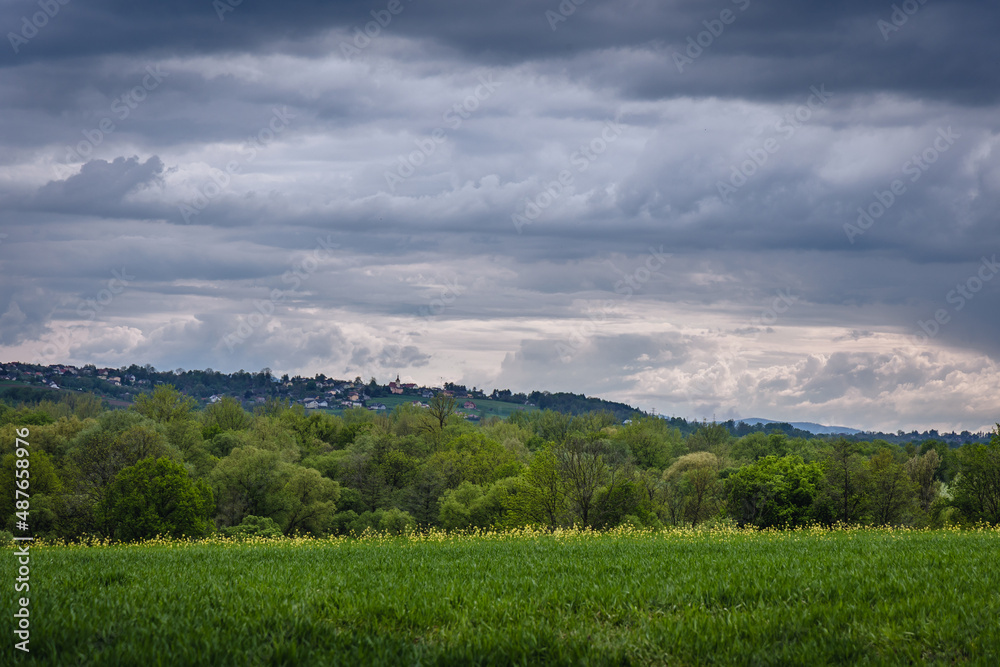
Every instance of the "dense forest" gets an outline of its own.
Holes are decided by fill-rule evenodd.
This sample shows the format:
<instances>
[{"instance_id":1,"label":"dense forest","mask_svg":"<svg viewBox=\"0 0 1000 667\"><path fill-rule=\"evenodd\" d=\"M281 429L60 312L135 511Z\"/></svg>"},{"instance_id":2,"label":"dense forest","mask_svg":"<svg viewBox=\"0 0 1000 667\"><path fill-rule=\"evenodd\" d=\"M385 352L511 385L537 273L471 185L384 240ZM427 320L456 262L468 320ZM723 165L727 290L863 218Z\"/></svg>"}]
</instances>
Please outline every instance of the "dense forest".
<instances>
[{"instance_id":1,"label":"dense forest","mask_svg":"<svg viewBox=\"0 0 1000 667\"><path fill-rule=\"evenodd\" d=\"M610 411L573 415L545 409L513 413L508 419L490 418L474 425L456 414L456 399L438 393L425 409L405 403L384 414L355 407L339 415L308 411L287 401L271 399L249 410L231 396L203 408L170 385L160 385L125 409L108 409L90 393L61 392L58 400L18 406L0 405L2 444L0 499L8 531L16 525L15 486L30 474L30 532L37 537L74 539L93 534L126 541L158 535L199 536L219 531L228 534L350 534L372 529L397 533L416 527L459 529L533 525L606 527L627 524L650 527L729 523L760 528L842 523L917 527L1000 522L1000 425L988 443L969 443L956 448L934 439L898 445L882 440L791 436L779 429L751 429L739 437L725 424L684 422L686 434L670 420L643 414L623 423ZM17 436L29 442L19 456L14 455Z\"/></svg>"}]
</instances>

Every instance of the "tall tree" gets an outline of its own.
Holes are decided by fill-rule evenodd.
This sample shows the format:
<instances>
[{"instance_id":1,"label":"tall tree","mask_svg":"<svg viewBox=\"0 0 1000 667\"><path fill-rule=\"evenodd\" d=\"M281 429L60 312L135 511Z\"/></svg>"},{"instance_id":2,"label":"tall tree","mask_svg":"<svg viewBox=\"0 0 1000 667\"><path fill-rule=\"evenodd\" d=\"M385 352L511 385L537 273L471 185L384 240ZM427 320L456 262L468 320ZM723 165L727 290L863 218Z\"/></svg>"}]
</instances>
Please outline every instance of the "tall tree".
<instances>
[{"instance_id":1,"label":"tall tree","mask_svg":"<svg viewBox=\"0 0 1000 667\"><path fill-rule=\"evenodd\" d=\"M669 520L675 525L684 522L694 525L707 518L717 511L719 498L718 477L720 461L713 453L700 451L688 454L679 458L663 475L663 488Z\"/></svg>"},{"instance_id":2,"label":"tall tree","mask_svg":"<svg viewBox=\"0 0 1000 667\"><path fill-rule=\"evenodd\" d=\"M279 452L262 450L250 447L239 447L223 458L213 470L210 476L218 499L218 522L220 526L232 526L240 524L244 517L250 515L273 518L284 509L280 494L283 484L279 471Z\"/></svg>"},{"instance_id":3,"label":"tall tree","mask_svg":"<svg viewBox=\"0 0 1000 667\"><path fill-rule=\"evenodd\" d=\"M937 498L940 492L941 482L936 479L936 474L940 465L941 460L936 450L931 449L921 456L915 456L908 460L905 465L906 472L917 487L918 500L921 511L928 512L932 504Z\"/></svg>"},{"instance_id":4,"label":"tall tree","mask_svg":"<svg viewBox=\"0 0 1000 667\"><path fill-rule=\"evenodd\" d=\"M538 524L554 528L564 523L566 511L566 489L559 470L559 460L550 446L536 452L528 468L521 477L524 483L516 492L507 496L507 509L510 523L519 524Z\"/></svg>"},{"instance_id":5,"label":"tall tree","mask_svg":"<svg viewBox=\"0 0 1000 667\"><path fill-rule=\"evenodd\" d=\"M377 455L369 452L355 450L351 452L344 464L343 481L357 492L361 507L367 511L373 511L379 508L387 497L391 489L385 478L385 471Z\"/></svg>"},{"instance_id":6,"label":"tall tree","mask_svg":"<svg viewBox=\"0 0 1000 667\"><path fill-rule=\"evenodd\" d=\"M324 534L328 531L336 510L336 502L341 494L338 482L322 477L317 470L295 466L288 466L288 478L282 490L284 508L280 514L286 534L301 532L316 534Z\"/></svg>"},{"instance_id":7,"label":"tall tree","mask_svg":"<svg viewBox=\"0 0 1000 667\"><path fill-rule=\"evenodd\" d=\"M439 515L439 499L447 488L447 482L444 473L434 466L425 462L415 472L411 482L405 492L403 499L404 508L421 524L430 524L436 521Z\"/></svg>"},{"instance_id":8,"label":"tall tree","mask_svg":"<svg viewBox=\"0 0 1000 667\"><path fill-rule=\"evenodd\" d=\"M897 524L903 519L907 510L913 507L916 495L916 486L910 479L903 466L895 461L892 451L883 447L868 461L867 466L871 481L870 490L870 512L873 523L880 526Z\"/></svg>"},{"instance_id":9,"label":"tall tree","mask_svg":"<svg viewBox=\"0 0 1000 667\"><path fill-rule=\"evenodd\" d=\"M863 514L868 497L869 477L859 446L856 442L841 438L833 443L830 453L825 462L824 480L822 493L832 511L832 519L847 524L857 523Z\"/></svg>"},{"instance_id":10,"label":"tall tree","mask_svg":"<svg viewBox=\"0 0 1000 667\"><path fill-rule=\"evenodd\" d=\"M590 525L592 506L596 492L605 482L609 473L609 468L604 458L605 444L600 440L591 440L578 436L570 436L564 445L557 450L560 472L565 482L566 491L576 516L584 526Z\"/></svg>"},{"instance_id":11,"label":"tall tree","mask_svg":"<svg viewBox=\"0 0 1000 667\"><path fill-rule=\"evenodd\" d=\"M448 417L454 413L456 402L453 397L449 397L439 393L432 398L429 403L429 414L434 421L436 421L439 429L443 429L446 424Z\"/></svg>"}]
</instances>

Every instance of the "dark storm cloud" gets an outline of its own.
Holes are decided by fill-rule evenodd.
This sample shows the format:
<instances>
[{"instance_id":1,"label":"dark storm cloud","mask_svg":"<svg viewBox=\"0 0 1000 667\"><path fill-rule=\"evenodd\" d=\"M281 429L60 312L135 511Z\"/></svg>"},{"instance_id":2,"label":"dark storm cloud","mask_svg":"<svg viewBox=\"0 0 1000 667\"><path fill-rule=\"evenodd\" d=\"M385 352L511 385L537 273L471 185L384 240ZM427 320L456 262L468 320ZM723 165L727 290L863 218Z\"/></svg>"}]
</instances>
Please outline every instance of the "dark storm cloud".
<instances>
[{"instance_id":1,"label":"dark storm cloud","mask_svg":"<svg viewBox=\"0 0 1000 667\"><path fill-rule=\"evenodd\" d=\"M65 4L15 55L12 47L3 52L3 64L105 55L139 55L153 59L180 52L204 54L269 50L323 55L349 41L354 30L373 20L371 12L391 18L385 27L378 27L374 50L384 34L412 38L483 63L507 65L528 61L561 60L579 76L639 97L667 97L679 95L784 98L821 81L846 93L889 91L915 96L983 104L998 99L1000 78L994 63L1000 61L1000 44L996 39L1000 9L985 0L942 2L911 0L906 3L847 2L806 4L796 1L733 0L719 3L641 1L561 3L574 9L568 17L558 2L500 2L445 0L400 0L397 14L389 15L386 2L243 2L235 6L198 0L167 3L120 1ZM0 11L0 25L19 35L24 18L39 10L34 2L13 2ZM615 50L647 51L649 55L631 63L615 56ZM346 34L320 46L310 41L331 29ZM692 61L678 69L676 54ZM913 14L893 9L902 5Z\"/></svg>"},{"instance_id":2,"label":"dark storm cloud","mask_svg":"<svg viewBox=\"0 0 1000 667\"><path fill-rule=\"evenodd\" d=\"M991 359L1000 358L1000 281L981 277L983 261L1000 252L1000 46L996 3L929 0L821 3L751 0L516 1L212 2L41 1L51 14L35 34L21 22L42 10L36 0L0 5L0 256L0 344L25 356L52 339L63 357L109 364L149 361L160 367L262 368L363 375L413 371L418 377L602 394L669 411L671 406L736 417L742 406L759 415L875 426L891 419L982 420L995 407L974 398L995 378ZM136 277L89 321L80 315L122 270ZM544 210L520 231L510 217L540 200ZM671 257L653 272L643 273L652 248ZM545 194L562 170L573 176L572 186ZM917 388L948 394L936 406ZM402 160L414 168L394 184ZM606 123L622 127L608 142Z\"/></svg>"},{"instance_id":3,"label":"dark storm cloud","mask_svg":"<svg viewBox=\"0 0 1000 667\"><path fill-rule=\"evenodd\" d=\"M29 318L22 310L19 303L11 300L6 310L0 317L0 343L7 345L17 343L29 336L41 333L42 327L38 326L39 320L35 319L35 327L28 326Z\"/></svg>"},{"instance_id":4,"label":"dark storm cloud","mask_svg":"<svg viewBox=\"0 0 1000 667\"><path fill-rule=\"evenodd\" d=\"M165 166L156 155L143 162L137 157L117 158L112 162L93 160L83 165L79 173L61 181L53 181L40 188L30 204L33 209L83 215L91 214L111 217L134 216L136 211L123 211L118 209L127 195L158 182Z\"/></svg>"}]
</instances>

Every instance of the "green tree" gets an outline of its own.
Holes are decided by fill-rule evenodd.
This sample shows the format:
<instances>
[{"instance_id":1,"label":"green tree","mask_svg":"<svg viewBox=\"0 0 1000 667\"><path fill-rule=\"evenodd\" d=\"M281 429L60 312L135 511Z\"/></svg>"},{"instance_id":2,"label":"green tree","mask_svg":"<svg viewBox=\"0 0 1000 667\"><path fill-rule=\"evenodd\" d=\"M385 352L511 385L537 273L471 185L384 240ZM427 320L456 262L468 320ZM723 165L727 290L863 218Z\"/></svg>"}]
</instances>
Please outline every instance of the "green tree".
<instances>
[{"instance_id":1,"label":"green tree","mask_svg":"<svg viewBox=\"0 0 1000 667\"><path fill-rule=\"evenodd\" d=\"M323 453L334 449L344 422L339 417L316 411L307 416L301 404L297 404L294 408L283 411L280 415L280 422L286 429L295 434L302 451L307 454Z\"/></svg>"},{"instance_id":2,"label":"green tree","mask_svg":"<svg viewBox=\"0 0 1000 667\"><path fill-rule=\"evenodd\" d=\"M791 455L783 457L769 456L743 467L728 477L726 484L729 514L741 525L752 524L760 528L768 527L799 526L809 522L813 503L817 494L817 486L824 474L820 463L805 463L800 456Z\"/></svg>"},{"instance_id":3,"label":"green tree","mask_svg":"<svg viewBox=\"0 0 1000 667\"><path fill-rule=\"evenodd\" d=\"M935 477L940 466L941 458L935 449L929 449L925 454L914 456L906 462L905 469L911 480L916 485L919 507L923 513L927 513L939 495L942 483Z\"/></svg>"},{"instance_id":4,"label":"green tree","mask_svg":"<svg viewBox=\"0 0 1000 667\"><path fill-rule=\"evenodd\" d=\"M705 422L687 439L687 449L692 452L701 451L709 451L718 454L724 453L723 450L728 443L730 438L729 432L725 425L714 422L710 424Z\"/></svg>"},{"instance_id":5,"label":"green tree","mask_svg":"<svg viewBox=\"0 0 1000 667\"><path fill-rule=\"evenodd\" d=\"M268 517L260 517L251 515L244 518L242 522L238 525L225 528L221 531L225 536L240 539L246 539L252 537L279 538L283 535L279 525L272 519Z\"/></svg>"},{"instance_id":6,"label":"green tree","mask_svg":"<svg viewBox=\"0 0 1000 667\"><path fill-rule=\"evenodd\" d=\"M336 503L341 493L337 482L323 477L317 470L289 465L288 478L282 490L284 508L281 513L286 534L300 532L321 535L326 533L329 529L336 510Z\"/></svg>"},{"instance_id":7,"label":"green tree","mask_svg":"<svg viewBox=\"0 0 1000 667\"><path fill-rule=\"evenodd\" d=\"M267 417L280 417L286 413L291 407L291 398L283 398L271 397L266 399L265 403L258 405L253 408L253 412L254 416Z\"/></svg>"},{"instance_id":8,"label":"green tree","mask_svg":"<svg viewBox=\"0 0 1000 667\"><path fill-rule=\"evenodd\" d=\"M558 458L550 446L536 452L529 466L522 476L523 483L517 491L508 495L506 508L508 516L508 522L515 525L534 524L554 528L565 522L566 512L566 488L559 471L559 463Z\"/></svg>"},{"instance_id":9,"label":"green tree","mask_svg":"<svg viewBox=\"0 0 1000 667\"><path fill-rule=\"evenodd\" d=\"M281 494L283 483L279 469L279 456L277 452L248 447L241 447L235 449L217 464L210 476L218 502L217 522L221 526L239 525L246 516L253 515L273 518L284 509Z\"/></svg>"},{"instance_id":10,"label":"green tree","mask_svg":"<svg viewBox=\"0 0 1000 667\"><path fill-rule=\"evenodd\" d=\"M359 510L373 511L389 503L390 497L408 486L418 470L418 461L396 448L397 441L387 432L378 429L358 436L350 446L342 464L341 478L344 483L357 491L360 503Z\"/></svg>"},{"instance_id":11,"label":"green tree","mask_svg":"<svg viewBox=\"0 0 1000 667\"><path fill-rule=\"evenodd\" d=\"M473 522L472 516L473 508L483 497L483 488L466 480L455 489L447 490L440 499L439 522L442 528L451 530L468 528Z\"/></svg>"},{"instance_id":12,"label":"green tree","mask_svg":"<svg viewBox=\"0 0 1000 667\"><path fill-rule=\"evenodd\" d=\"M385 453L378 462L381 468L383 478L390 489L394 491L405 488L409 484L415 473L419 463L412 457L398 449L393 448Z\"/></svg>"},{"instance_id":13,"label":"green tree","mask_svg":"<svg viewBox=\"0 0 1000 667\"><path fill-rule=\"evenodd\" d=\"M715 514L721 499L718 477L720 462L717 456L709 452L699 451L680 457L663 475L663 484L664 502L670 522L676 525L683 522L693 526Z\"/></svg>"},{"instance_id":14,"label":"green tree","mask_svg":"<svg viewBox=\"0 0 1000 667\"><path fill-rule=\"evenodd\" d=\"M480 432L462 433L448 441L438 460L452 459L450 462L459 481L468 481L484 486L498 479L519 474L523 466L512 452L499 443Z\"/></svg>"},{"instance_id":15,"label":"green tree","mask_svg":"<svg viewBox=\"0 0 1000 667\"><path fill-rule=\"evenodd\" d=\"M664 489L665 485L661 474L654 470L642 470L636 472L633 481L642 506L649 512L654 513L659 517L664 509L665 496Z\"/></svg>"},{"instance_id":16,"label":"green tree","mask_svg":"<svg viewBox=\"0 0 1000 667\"><path fill-rule=\"evenodd\" d=\"M758 431L747 435L734 442L731 453L733 458L752 462L767 456L783 456L789 453L788 449L787 436L781 432L774 432L767 434Z\"/></svg>"},{"instance_id":17,"label":"green tree","mask_svg":"<svg viewBox=\"0 0 1000 667\"><path fill-rule=\"evenodd\" d=\"M210 456L221 458L227 456L235 449L247 445L246 439L242 437L242 432L234 431L228 431L215 434L207 443L206 447Z\"/></svg>"},{"instance_id":18,"label":"green tree","mask_svg":"<svg viewBox=\"0 0 1000 667\"><path fill-rule=\"evenodd\" d=\"M0 410L0 424L13 424L20 427L27 426L37 426L50 424L55 421L52 416L41 410L33 410L26 405L22 405L19 409L12 409L4 405L5 410Z\"/></svg>"},{"instance_id":19,"label":"green tree","mask_svg":"<svg viewBox=\"0 0 1000 667\"><path fill-rule=\"evenodd\" d=\"M169 445L181 453L185 462L197 477L205 477L218 461L210 452L210 446L203 438L201 426L195 419L177 419L167 423L163 427Z\"/></svg>"},{"instance_id":20,"label":"green tree","mask_svg":"<svg viewBox=\"0 0 1000 667\"><path fill-rule=\"evenodd\" d=\"M858 443L841 438L833 442L829 455L825 461L825 465L822 494L833 520L848 524L858 523L864 513L868 499L869 481L869 472L861 455Z\"/></svg>"},{"instance_id":21,"label":"green tree","mask_svg":"<svg viewBox=\"0 0 1000 667\"><path fill-rule=\"evenodd\" d=\"M868 461L867 466L870 479L870 513L872 521L875 525L894 525L901 522L908 510L912 509L916 495L916 486L907 474L905 468L896 461L892 451L887 448L882 448Z\"/></svg>"},{"instance_id":22,"label":"green tree","mask_svg":"<svg viewBox=\"0 0 1000 667\"><path fill-rule=\"evenodd\" d=\"M107 534L113 538L127 541L148 538L159 535L177 537L201 537L211 532L210 518L214 504L211 490L204 481L193 482L183 465L167 457L157 459L147 458L120 471L110 484L97 509L98 520Z\"/></svg>"},{"instance_id":23,"label":"green tree","mask_svg":"<svg viewBox=\"0 0 1000 667\"><path fill-rule=\"evenodd\" d=\"M610 474L609 466L604 457L606 446L602 440L591 440L578 436L570 436L563 445L556 450L559 463L559 471L564 481L566 494L576 518L585 526L590 525L592 508L595 494L606 482Z\"/></svg>"},{"instance_id":24,"label":"green tree","mask_svg":"<svg viewBox=\"0 0 1000 667\"><path fill-rule=\"evenodd\" d=\"M456 401L453 397L449 397L442 394L437 394L430 400L429 405L428 413L432 419L432 423L436 422L437 428L443 430L447 422L449 416L455 412Z\"/></svg>"},{"instance_id":25,"label":"green tree","mask_svg":"<svg viewBox=\"0 0 1000 667\"><path fill-rule=\"evenodd\" d=\"M632 422L619 430L615 437L625 443L629 448L638 467L643 469L654 468L661 471L668 466L671 460L686 453L686 447L679 430L670 426L666 420L653 416L644 416L632 420Z\"/></svg>"},{"instance_id":26,"label":"green tree","mask_svg":"<svg viewBox=\"0 0 1000 667\"><path fill-rule=\"evenodd\" d=\"M641 471L630 477L628 474L620 475L616 482L602 487L595 497L592 525L606 527L619 525L631 517L638 518L643 525L661 525L652 505L646 496L647 490L642 478L650 471Z\"/></svg>"},{"instance_id":27,"label":"green tree","mask_svg":"<svg viewBox=\"0 0 1000 667\"><path fill-rule=\"evenodd\" d=\"M572 416L552 410L542 410L536 420L536 424L537 432L544 440L554 442L562 442L566 437L570 431L572 420Z\"/></svg>"},{"instance_id":28,"label":"green tree","mask_svg":"<svg viewBox=\"0 0 1000 667\"><path fill-rule=\"evenodd\" d=\"M926 440L922 444L918 453L922 455L933 449L938 455L940 459L940 463L935 475L937 479L945 484L951 484L959 470L960 464L958 454L958 450L952 448L942 441L930 440Z\"/></svg>"},{"instance_id":29,"label":"green tree","mask_svg":"<svg viewBox=\"0 0 1000 667\"><path fill-rule=\"evenodd\" d=\"M398 436L406 436L419 434L423 429L426 417L423 409L408 403L400 403L393 408L391 415L393 433Z\"/></svg>"},{"instance_id":30,"label":"green tree","mask_svg":"<svg viewBox=\"0 0 1000 667\"><path fill-rule=\"evenodd\" d=\"M970 522L983 521L993 524L1000 524L1000 424L998 424L989 444L965 445L959 449L960 472L953 483L954 502L961 512L964 519Z\"/></svg>"},{"instance_id":31,"label":"green tree","mask_svg":"<svg viewBox=\"0 0 1000 667\"><path fill-rule=\"evenodd\" d=\"M570 425L570 430L584 435L597 433L609 428L614 428L620 421L613 412L606 410L594 410L573 416Z\"/></svg>"},{"instance_id":32,"label":"green tree","mask_svg":"<svg viewBox=\"0 0 1000 667\"><path fill-rule=\"evenodd\" d=\"M510 477L502 479L484 488L469 482L463 482L458 488L447 490L439 500L439 524L444 528L450 530L473 527L486 528L502 525L508 498L521 487L521 478Z\"/></svg>"},{"instance_id":33,"label":"green tree","mask_svg":"<svg viewBox=\"0 0 1000 667\"><path fill-rule=\"evenodd\" d=\"M158 425L137 412L121 411L110 411L103 414L95 424L79 433L69 451L70 462L77 472L81 491L96 499L107 484L124 468L134 465L143 459L170 456L180 458L180 454L169 446L166 438Z\"/></svg>"},{"instance_id":34,"label":"green tree","mask_svg":"<svg viewBox=\"0 0 1000 667\"><path fill-rule=\"evenodd\" d=\"M20 468L16 466L17 457L12 453L4 456L0 465L0 517L4 517L7 529L13 531L17 518L16 513L17 490L22 490L30 494L30 510L28 523L32 534L38 536L56 533L63 504L63 486L50 457L43 450L33 449L30 454L30 468Z\"/></svg>"},{"instance_id":35,"label":"green tree","mask_svg":"<svg viewBox=\"0 0 1000 667\"><path fill-rule=\"evenodd\" d=\"M246 446L267 450L277 451L283 461L294 462L300 459L301 451L294 433L284 425L280 419L265 417L252 418L249 428L237 433Z\"/></svg>"},{"instance_id":36,"label":"green tree","mask_svg":"<svg viewBox=\"0 0 1000 667\"><path fill-rule=\"evenodd\" d=\"M251 416L244 410L241 403L233 397L224 396L219 401L208 406L203 413L203 427L206 437L211 437L219 433L229 431L238 431L248 429L252 422Z\"/></svg>"},{"instance_id":37,"label":"green tree","mask_svg":"<svg viewBox=\"0 0 1000 667\"><path fill-rule=\"evenodd\" d=\"M418 523L427 525L435 523L439 520L439 500L448 488L446 476L440 469L426 460L416 470L409 485L404 492L402 500L403 507L413 516Z\"/></svg>"},{"instance_id":38,"label":"green tree","mask_svg":"<svg viewBox=\"0 0 1000 667\"><path fill-rule=\"evenodd\" d=\"M387 497L389 490L383 474L383 470L376 460L369 454L353 454L345 463L343 476L344 482L357 492L362 510L372 511L379 508Z\"/></svg>"},{"instance_id":39,"label":"green tree","mask_svg":"<svg viewBox=\"0 0 1000 667\"><path fill-rule=\"evenodd\" d=\"M91 393L77 393L67 392L61 397L61 401L67 404L72 410L74 416L81 420L89 418L97 418L103 411L103 407L100 398Z\"/></svg>"},{"instance_id":40,"label":"green tree","mask_svg":"<svg viewBox=\"0 0 1000 667\"><path fill-rule=\"evenodd\" d=\"M378 528L382 531L391 535L402 535L414 529L416 526L414 519L406 512L397 508L391 508L383 512L378 522Z\"/></svg>"},{"instance_id":41,"label":"green tree","mask_svg":"<svg viewBox=\"0 0 1000 667\"><path fill-rule=\"evenodd\" d=\"M156 387L152 393L142 393L137 396L131 409L157 422L165 423L175 420L184 420L196 406L196 401L178 392L173 385L164 384Z\"/></svg>"},{"instance_id":42,"label":"green tree","mask_svg":"<svg viewBox=\"0 0 1000 667\"><path fill-rule=\"evenodd\" d=\"M88 419L83 421L71 416L50 424L35 427L30 429L31 450L43 450L56 461L62 460L80 432L93 427L98 422L94 419ZM5 426L0 426L0 441L13 449L16 427L12 424Z\"/></svg>"}]
</instances>

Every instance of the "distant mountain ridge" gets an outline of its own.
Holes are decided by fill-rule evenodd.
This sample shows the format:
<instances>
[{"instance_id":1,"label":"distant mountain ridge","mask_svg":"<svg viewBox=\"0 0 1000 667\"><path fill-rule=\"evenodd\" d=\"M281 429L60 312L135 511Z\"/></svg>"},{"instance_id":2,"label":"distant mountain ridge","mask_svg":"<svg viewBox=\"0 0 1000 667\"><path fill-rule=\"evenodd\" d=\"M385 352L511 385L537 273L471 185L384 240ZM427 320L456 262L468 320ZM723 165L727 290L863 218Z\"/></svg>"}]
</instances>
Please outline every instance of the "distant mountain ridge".
<instances>
[{"instance_id":1,"label":"distant mountain ridge","mask_svg":"<svg viewBox=\"0 0 1000 667\"><path fill-rule=\"evenodd\" d=\"M836 434L853 435L863 432L861 430L848 427L838 426L829 426L817 423L809 422L783 422L779 420L775 420L760 418L742 418L733 420L739 422L743 422L749 425L780 423L787 423L798 429L820 435Z\"/></svg>"}]
</instances>

